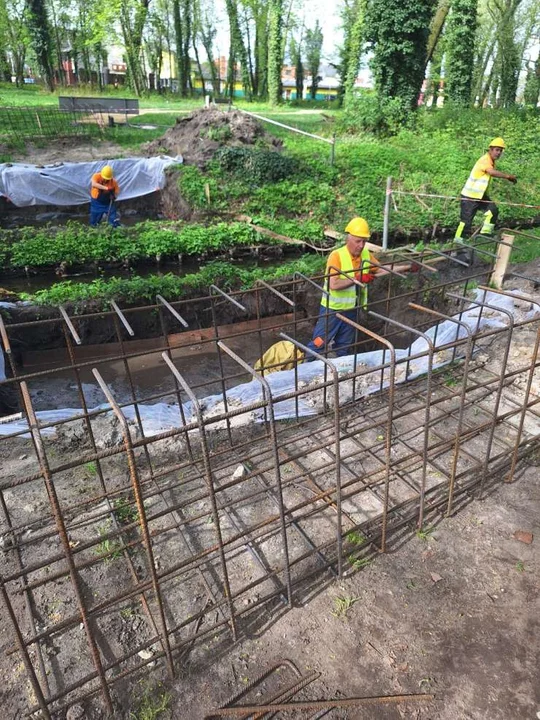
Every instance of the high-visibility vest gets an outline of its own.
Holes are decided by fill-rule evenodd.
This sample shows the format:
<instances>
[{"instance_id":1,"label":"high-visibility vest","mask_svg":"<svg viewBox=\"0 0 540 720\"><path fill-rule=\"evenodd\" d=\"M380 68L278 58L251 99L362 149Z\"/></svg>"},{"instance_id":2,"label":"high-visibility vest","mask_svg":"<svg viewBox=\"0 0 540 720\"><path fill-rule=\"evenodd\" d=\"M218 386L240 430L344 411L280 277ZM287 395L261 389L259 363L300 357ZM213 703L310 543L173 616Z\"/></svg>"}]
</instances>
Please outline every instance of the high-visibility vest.
<instances>
[{"instance_id":1,"label":"high-visibility vest","mask_svg":"<svg viewBox=\"0 0 540 720\"><path fill-rule=\"evenodd\" d=\"M487 191L490 183L491 176L483 170L478 170L476 166L487 156L482 156L474 166L461 192L463 196L473 199L482 199Z\"/></svg>"},{"instance_id":2,"label":"high-visibility vest","mask_svg":"<svg viewBox=\"0 0 540 720\"><path fill-rule=\"evenodd\" d=\"M329 283L329 279L327 277L324 288L329 295L324 294L321 303L324 307L332 310L339 311L354 309L356 305L356 285L352 285L344 289L340 290L331 289ZM340 269L345 273L351 273L341 277L354 278L353 272L355 271L352 258L346 245L337 250L340 258ZM361 253L360 273L369 273L371 264L371 256L368 249L365 245ZM367 287L363 286L361 296L361 304L364 309L367 304ZM331 275L333 271L329 268L328 271Z\"/></svg>"}]
</instances>

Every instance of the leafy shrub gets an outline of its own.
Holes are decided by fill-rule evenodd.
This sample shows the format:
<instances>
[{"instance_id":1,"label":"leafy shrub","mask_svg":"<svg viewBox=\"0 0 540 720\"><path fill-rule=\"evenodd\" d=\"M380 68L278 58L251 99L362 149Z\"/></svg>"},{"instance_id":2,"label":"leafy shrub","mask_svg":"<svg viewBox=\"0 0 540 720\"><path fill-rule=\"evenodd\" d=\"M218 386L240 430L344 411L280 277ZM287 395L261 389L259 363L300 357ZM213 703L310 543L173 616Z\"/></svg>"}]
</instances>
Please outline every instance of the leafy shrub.
<instances>
[{"instance_id":1,"label":"leafy shrub","mask_svg":"<svg viewBox=\"0 0 540 720\"><path fill-rule=\"evenodd\" d=\"M215 158L221 168L229 172L241 174L250 178L257 184L279 181L291 175L296 170L296 164L294 160L277 152L267 150L239 147L220 148L216 153Z\"/></svg>"},{"instance_id":2,"label":"leafy shrub","mask_svg":"<svg viewBox=\"0 0 540 720\"><path fill-rule=\"evenodd\" d=\"M401 128L409 121L410 115L399 98L380 98L375 91L362 91L349 102L338 125L339 129L345 132L357 132L362 131L372 133L381 137L397 134Z\"/></svg>"},{"instance_id":3,"label":"leafy shrub","mask_svg":"<svg viewBox=\"0 0 540 720\"><path fill-rule=\"evenodd\" d=\"M148 222L136 226L120 228L105 232L74 223L69 224L53 233L50 229L29 227L18 231L4 231L0 236L0 260L5 265L10 264L14 267L32 267L55 266L61 263L78 264L93 262L124 262L182 254L198 255L211 251L225 250L232 247L256 244L258 240L256 230L244 223L219 223L212 225L183 225L178 223L160 224ZM270 242L265 238L265 245Z\"/></svg>"},{"instance_id":4,"label":"leafy shrub","mask_svg":"<svg viewBox=\"0 0 540 720\"><path fill-rule=\"evenodd\" d=\"M212 262L201 268L199 272L180 277L170 273L163 275L152 275L145 277L134 276L128 279L123 278L97 279L89 283L77 283L70 281L59 282L44 290L39 291L34 294L21 294L22 298L44 305L56 305L69 302L79 306L86 301L98 302L102 306L106 306L108 300L115 299L129 304L138 303L142 300L153 301L157 293L170 300L180 300L184 292L197 290L206 291L210 284L216 284L224 289L247 288L252 286L260 279L272 281L287 277L297 271L310 275L321 272L324 268L326 258L316 255L308 255L303 258L272 268L267 267L243 268L224 262Z\"/></svg>"}]
</instances>

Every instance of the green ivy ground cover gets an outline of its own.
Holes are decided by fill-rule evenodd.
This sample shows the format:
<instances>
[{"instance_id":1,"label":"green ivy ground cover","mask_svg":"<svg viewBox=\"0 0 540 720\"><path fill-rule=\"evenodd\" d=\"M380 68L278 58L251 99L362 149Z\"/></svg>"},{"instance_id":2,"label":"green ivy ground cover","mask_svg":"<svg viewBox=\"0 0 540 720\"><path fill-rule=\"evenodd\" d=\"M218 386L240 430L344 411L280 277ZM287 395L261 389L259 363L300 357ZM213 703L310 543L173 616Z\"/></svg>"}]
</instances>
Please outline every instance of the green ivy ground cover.
<instances>
[{"instance_id":1,"label":"green ivy ground cover","mask_svg":"<svg viewBox=\"0 0 540 720\"><path fill-rule=\"evenodd\" d=\"M0 231L0 260L3 264L14 268L56 266L63 262L68 264L81 264L95 262L135 261L150 258L163 258L180 254L195 255L241 246L273 243L272 238L261 238L254 228L244 223L228 223L222 222L211 225L172 223L159 223L148 221L135 226L115 229L101 228L94 229L73 222L53 233L47 228L27 228L11 231Z\"/></svg>"},{"instance_id":2,"label":"green ivy ground cover","mask_svg":"<svg viewBox=\"0 0 540 720\"><path fill-rule=\"evenodd\" d=\"M324 270L325 258L314 255L297 260L285 263L276 268L263 268L257 267L250 269L239 267L226 262L215 261L203 267L199 272L180 277L171 273L163 275L152 275L144 277L97 279L90 283L81 283L65 281L54 284L51 288L31 294L21 294L22 299L29 300L41 305L57 305L63 303L71 303L79 307L85 302L91 301L104 308L110 299L130 304L142 301L154 301L156 295L160 294L168 300L179 300L185 292L198 291L202 294L207 292L209 284L216 284L224 290L251 288L258 280L275 281L299 272L306 274L315 274Z\"/></svg>"}]
</instances>

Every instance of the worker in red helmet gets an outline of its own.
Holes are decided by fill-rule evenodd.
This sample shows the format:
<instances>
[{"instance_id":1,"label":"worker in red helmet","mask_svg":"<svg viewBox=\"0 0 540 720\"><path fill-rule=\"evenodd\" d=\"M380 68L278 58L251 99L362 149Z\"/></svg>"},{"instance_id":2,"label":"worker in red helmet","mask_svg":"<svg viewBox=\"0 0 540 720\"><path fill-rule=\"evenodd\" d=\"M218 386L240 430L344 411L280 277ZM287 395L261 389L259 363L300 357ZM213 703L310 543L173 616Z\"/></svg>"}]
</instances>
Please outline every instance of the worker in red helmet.
<instances>
[{"instance_id":1,"label":"worker in red helmet","mask_svg":"<svg viewBox=\"0 0 540 720\"><path fill-rule=\"evenodd\" d=\"M346 234L346 244L331 252L326 265L325 281L319 316L308 347L321 354L331 342L338 357L349 354L354 341L355 331L354 327L337 317L337 312L355 322L357 315L357 280L364 285L360 290L360 304L363 309L367 309L368 295L368 284L372 282L377 274L386 274L386 270L380 266L368 248L367 244L370 234L368 223L363 217L357 217L350 221L345 230ZM394 266L393 271L418 270L418 266L406 265ZM307 355L306 360L314 360L313 356Z\"/></svg>"},{"instance_id":2,"label":"worker in red helmet","mask_svg":"<svg viewBox=\"0 0 540 720\"><path fill-rule=\"evenodd\" d=\"M480 231L480 235L491 237L494 233L498 215L498 209L495 203L491 201L488 191L492 177L504 179L514 184L518 181L516 176L499 171L495 167L496 161L500 158L506 147L503 137L497 137L491 141L488 150L475 164L461 192L460 221L454 237L456 243L469 237L471 233L473 220L479 209L484 213L484 221Z\"/></svg>"},{"instance_id":3,"label":"worker in red helmet","mask_svg":"<svg viewBox=\"0 0 540 720\"><path fill-rule=\"evenodd\" d=\"M91 182L90 221L90 225L94 227L98 225L104 217L112 227L118 227L120 223L117 214L115 201L120 191L119 186L113 175L113 168L109 165L105 165L100 172L93 174Z\"/></svg>"}]
</instances>

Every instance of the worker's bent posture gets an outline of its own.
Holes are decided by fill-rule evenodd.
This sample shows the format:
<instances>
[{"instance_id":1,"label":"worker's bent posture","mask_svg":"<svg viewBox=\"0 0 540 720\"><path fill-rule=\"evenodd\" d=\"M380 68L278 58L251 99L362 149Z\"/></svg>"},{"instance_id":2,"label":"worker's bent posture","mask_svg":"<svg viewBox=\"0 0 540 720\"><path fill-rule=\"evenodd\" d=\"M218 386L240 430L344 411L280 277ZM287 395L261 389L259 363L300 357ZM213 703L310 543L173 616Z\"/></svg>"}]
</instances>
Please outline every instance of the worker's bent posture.
<instances>
[{"instance_id":1,"label":"worker's bent posture","mask_svg":"<svg viewBox=\"0 0 540 720\"><path fill-rule=\"evenodd\" d=\"M484 221L479 234L486 236L493 235L498 216L497 206L489 198L488 189L492 177L505 179L513 183L517 182L516 176L504 173L495 169L495 163L501 156L506 146L503 138L497 137L491 141L488 152L479 159L474 166L461 192L460 221L455 236L456 241L470 237L474 215L481 209L484 213Z\"/></svg>"},{"instance_id":2,"label":"worker's bent posture","mask_svg":"<svg viewBox=\"0 0 540 720\"><path fill-rule=\"evenodd\" d=\"M346 227L346 244L329 255L326 267L325 293L322 298L319 317L315 326L312 339L308 347L317 352L323 352L332 341L334 350L339 357L349 353L354 342L355 328L337 317L337 312L354 321L356 316L357 297L355 279L365 285L361 289L361 305L365 309L367 305L367 286L374 278L376 273L386 273L384 269L379 266L365 244L371 234L366 219L356 217ZM398 271L411 267L407 265L393 268ZM314 360L313 356L306 355L306 360ZM348 274L341 274L337 271Z\"/></svg>"},{"instance_id":3,"label":"worker's bent posture","mask_svg":"<svg viewBox=\"0 0 540 720\"><path fill-rule=\"evenodd\" d=\"M90 226L97 226L105 216L110 225L116 228L119 224L115 203L115 200L119 193L119 186L113 176L113 171L110 165L105 165L99 173L95 173L92 177L91 184L90 221Z\"/></svg>"}]
</instances>

